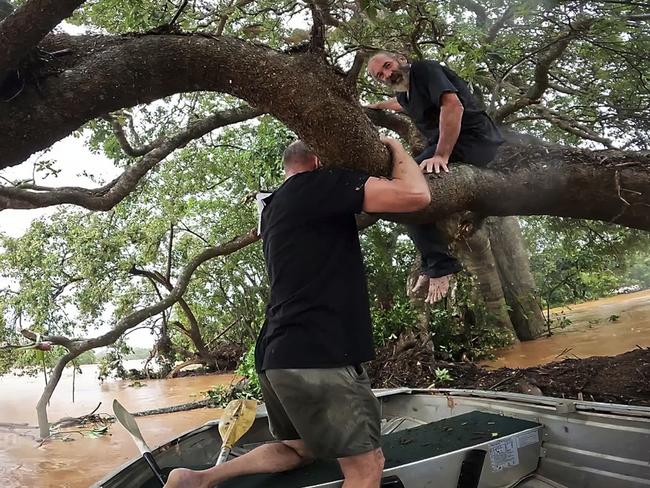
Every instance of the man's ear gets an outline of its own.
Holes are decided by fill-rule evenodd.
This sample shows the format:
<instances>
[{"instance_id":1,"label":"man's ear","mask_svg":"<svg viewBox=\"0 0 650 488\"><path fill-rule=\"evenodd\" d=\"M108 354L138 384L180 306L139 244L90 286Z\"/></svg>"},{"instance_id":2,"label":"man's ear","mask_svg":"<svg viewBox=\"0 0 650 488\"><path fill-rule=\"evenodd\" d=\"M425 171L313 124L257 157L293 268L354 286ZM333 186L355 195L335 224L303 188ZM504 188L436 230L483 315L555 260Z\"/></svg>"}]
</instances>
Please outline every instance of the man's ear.
<instances>
[{"instance_id":1,"label":"man's ear","mask_svg":"<svg viewBox=\"0 0 650 488\"><path fill-rule=\"evenodd\" d=\"M400 65L407 64L408 62L407 58L402 54L397 54L396 57L396 59Z\"/></svg>"}]
</instances>

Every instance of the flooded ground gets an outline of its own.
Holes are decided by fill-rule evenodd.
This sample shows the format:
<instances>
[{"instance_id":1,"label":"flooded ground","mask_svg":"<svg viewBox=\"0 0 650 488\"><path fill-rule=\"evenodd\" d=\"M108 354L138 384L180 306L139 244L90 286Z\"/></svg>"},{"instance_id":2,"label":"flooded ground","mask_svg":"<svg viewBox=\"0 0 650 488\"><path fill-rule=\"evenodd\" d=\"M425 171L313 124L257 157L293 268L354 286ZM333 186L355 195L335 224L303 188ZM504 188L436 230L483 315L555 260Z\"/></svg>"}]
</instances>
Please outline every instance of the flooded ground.
<instances>
[{"instance_id":1,"label":"flooded ground","mask_svg":"<svg viewBox=\"0 0 650 488\"><path fill-rule=\"evenodd\" d=\"M583 358L598 355L614 355L637 348L650 346L650 290L552 310L555 315L563 314L573 322L570 327L556 331L552 337L518 345L497 353L497 360L488 363L492 366L527 367L570 357ZM0 428L0 479L2 488L34 487L39 488L85 488L139 453L127 433L120 426L112 426L109 436L94 439L71 434L72 442L53 441L36 448L36 441L20 430L10 433ZM109 381L101 384L97 381L95 366L84 366L84 374L77 376L74 405L72 401L72 371L67 371L53 397L49 410L50 422L65 416L78 416L90 413L101 400L100 412L110 413L112 398L118 398L131 412L185 403L202 398L201 392L216 384L228 384L233 380L231 375L198 376L166 380L142 381L143 387L137 387L128 381ZM43 378L0 377L0 423L36 423L35 405L42 390ZM156 446L220 415L218 409L201 409L192 411L138 418L141 430L149 445Z\"/></svg>"},{"instance_id":2,"label":"flooded ground","mask_svg":"<svg viewBox=\"0 0 650 488\"><path fill-rule=\"evenodd\" d=\"M641 347L650 347L650 289L640 292L619 295L581 304L551 310L552 316L565 316L571 321L571 325L563 329L555 329L551 337L543 338L530 342L524 342L496 352L496 360L481 363L494 367L524 368L567 358L584 358L594 356L612 356Z\"/></svg>"},{"instance_id":3,"label":"flooded ground","mask_svg":"<svg viewBox=\"0 0 650 488\"><path fill-rule=\"evenodd\" d=\"M17 429L12 433L0 428L0 480L3 488L33 487L38 488L85 488L139 453L130 437L119 425L113 425L109 431L110 435L94 438L70 433L71 442L50 441L37 448L34 431ZM200 393L217 384L229 384L233 375L213 375L160 380L141 381L142 387L135 387L131 381L110 381L100 384L96 378L96 367L83 365L84 374L76 376L75 403L71 403L72 387L72 371L66 372L53 396L48 412L51 423L65 416L79 416L89 413L102 401L99 412L111 413L112 398L118 398L127 409L133 412L185 403L204 398ZM0 379L0 423L21 423L36 424L35 406L42 389L43 378L5 376ZM137 418L141 431L150 446L156 446L219 416L220 409L199 409L191 411Z\"/></svg>"}]
</instances>

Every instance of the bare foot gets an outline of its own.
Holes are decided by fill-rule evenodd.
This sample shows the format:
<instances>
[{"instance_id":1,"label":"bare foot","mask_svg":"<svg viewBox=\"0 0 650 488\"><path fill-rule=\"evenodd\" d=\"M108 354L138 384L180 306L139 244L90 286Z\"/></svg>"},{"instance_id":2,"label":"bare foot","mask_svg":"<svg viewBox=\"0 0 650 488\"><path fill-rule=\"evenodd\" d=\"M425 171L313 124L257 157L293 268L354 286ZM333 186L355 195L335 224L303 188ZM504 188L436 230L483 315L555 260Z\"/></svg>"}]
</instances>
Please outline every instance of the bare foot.
<instances>
[{"instance_id":1,"label":"bare foot","mask_svg":"<svg viewBox=\"0 0 650 488\"><path fill-rule=\"evenodd\" d=\"M210 488L205 482L204 477L201 472L183 468L178 468L171 471L166 484L165 483L164 488Z\"/></svg>"}]
</instances>

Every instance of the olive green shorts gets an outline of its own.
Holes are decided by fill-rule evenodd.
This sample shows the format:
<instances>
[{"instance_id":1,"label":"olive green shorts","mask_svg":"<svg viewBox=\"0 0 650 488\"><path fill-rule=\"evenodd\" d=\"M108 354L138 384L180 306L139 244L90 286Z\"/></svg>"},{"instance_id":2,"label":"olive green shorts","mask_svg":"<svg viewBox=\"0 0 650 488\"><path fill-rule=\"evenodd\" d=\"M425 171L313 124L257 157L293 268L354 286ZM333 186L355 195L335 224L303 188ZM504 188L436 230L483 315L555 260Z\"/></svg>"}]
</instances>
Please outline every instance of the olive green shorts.
<instances>
[{"instance_id":1,"label":"olive green shorts","mask_svg":"<svg viewBox=\"0 0 650 488\"><path fill-rule=\"evenodd\" d=\"M303 440L314 456L327 459L346 457L371 451L380 446L380 424L381 418L379 402L372 392L368 375L363 367L349 366L345 367L321 369L271 369L259 374L262 391L266 406L271 433L277 440Z\"/></svg>"}]
</instances>

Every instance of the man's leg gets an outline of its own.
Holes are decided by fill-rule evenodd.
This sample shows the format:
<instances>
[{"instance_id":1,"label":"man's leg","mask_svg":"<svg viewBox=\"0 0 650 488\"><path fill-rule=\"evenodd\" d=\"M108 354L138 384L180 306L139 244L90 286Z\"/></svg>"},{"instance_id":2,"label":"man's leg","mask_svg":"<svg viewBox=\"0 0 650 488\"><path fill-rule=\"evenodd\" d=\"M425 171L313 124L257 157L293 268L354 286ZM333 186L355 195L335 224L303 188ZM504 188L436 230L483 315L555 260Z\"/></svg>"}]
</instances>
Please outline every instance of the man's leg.
<instances>
[{"instance_id":1,"label":"man's leg","mask_svg":"<svg viewBox=\"0 0 650 488\"><path fill-rule=\"evenodd\" d=\"M199 471L181 468L172 471L164 488L212 488L217 484L235 477L252 474L280 472L290 470L311 462L312 458L309 454L303 442L299 440L290 440L262 445L247 453L218 466Z\"/></svg>"},{"instance_id":2,"label":"man's leg","mask_svg":"<svg viewBox=\"0 0 650 488\"><path fill-rule=\"evenodd\" d=\"M381 449L379 448L365 453L338 459L343 474L345 479L342 488L377 488L380 486L384 464L384 457Z\"/></svg>"},{"instance_id":3,"label":"man's leg","mask_svg":"<svg viewBox=\"0 0 650 488\"><path fill-rule=\"evenodd\" d=\"M408 234L417 249L420 253L422 266L421 270L421 274L430 278L441 278L459 272L462 268L459 262L449 254L447 241L440 230L433 224L407 224L405 226ZM432 156L436 149L436 145L430 145L423 150L419 155L414 158L417 163ZM433 301L432 294L431 289L427 301ZM422 279L417 284L423 285Z\"/></svg>"}]
</instances>

